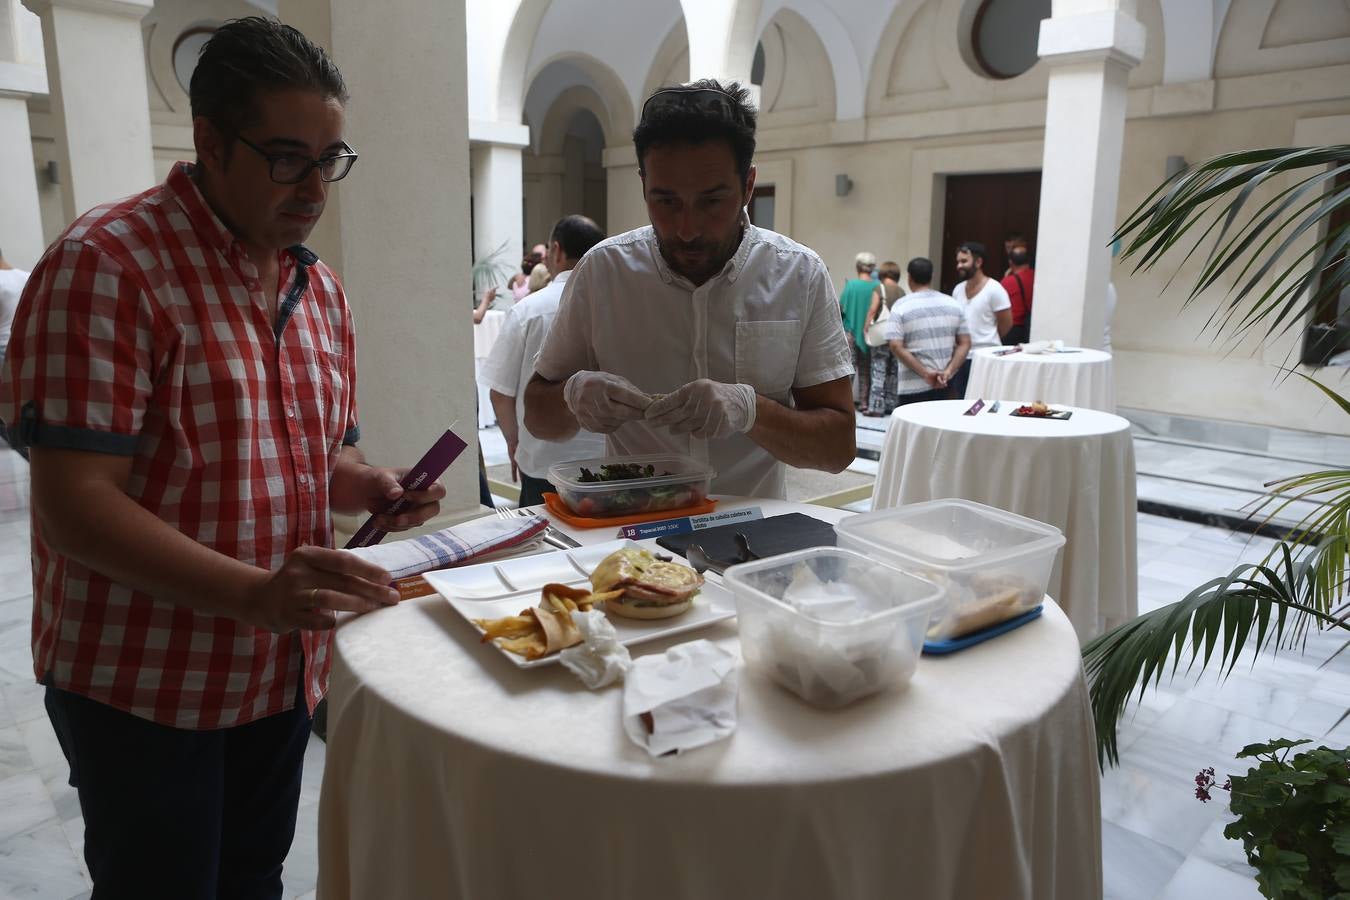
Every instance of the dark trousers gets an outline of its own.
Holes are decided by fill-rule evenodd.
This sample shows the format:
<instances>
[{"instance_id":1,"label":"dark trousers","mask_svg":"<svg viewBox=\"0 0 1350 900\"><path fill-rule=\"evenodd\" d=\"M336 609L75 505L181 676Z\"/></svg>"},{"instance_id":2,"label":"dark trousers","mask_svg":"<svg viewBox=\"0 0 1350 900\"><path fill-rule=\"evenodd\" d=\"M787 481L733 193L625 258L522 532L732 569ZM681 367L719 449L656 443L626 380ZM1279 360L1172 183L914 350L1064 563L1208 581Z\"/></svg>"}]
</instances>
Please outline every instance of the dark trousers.
<instances>
[{"instance_id":1,"label":"dark trousers","mask_svg":"<svg viewBox=\"0 0 1350 900\"><path fill-rule=\"evenodd\" d=\"M1022 324L1014 324L1007 333L1001 339L1004 346L1011 346L1030 342L1030 320Z\"/></svg>"},{"instance_id":2,"label":"dark trousers","mask_svg":"<svg viewBox=\"0 0 1350 900\"><path fill-rule=\"evenodd\" d=\"M898 395L897 400L897 407L915 403L947 399L949 391L949 388L940 388L905 394Z\"/></svg>"},{"instance_id":3,"label":"dark trousers","mask_svg":"<svg viewBox=\"0 0 1350 900\"><path fill-rule=\"evenodd\" d=\"M244 725L209 731L191 731L157 724L84 697L48 686L44 703L71 771L70 782L77 790L85 826L84 855L94 882L92 900L246 900L283 897L281 871L295 831L303 761L311 723L301 694L293 710Z\"/></svg>"},{"instance_id":4,"label":"dark trousers","mask_svg":"<svg viewBox=\"0 0 1350 900\"><path fill-rule=\"evenodd\" d=\"M949 395L951 399L960 399L964 398L969 379L972 362L969 356L949 381Z\"/></svg>"},{"instance_id":5,"label":"dark trousers","mask_svg":"<svg viewBox=\"0 0 1350 900\"><path fill-rule=\"evenodd\" d=\"M538 505L543 503L543 493L556 493L554 488L548 480L531 476L523 472L519 472L520 488L520 495L518 506L522 507Z\"/></svg>"}]
</instances>

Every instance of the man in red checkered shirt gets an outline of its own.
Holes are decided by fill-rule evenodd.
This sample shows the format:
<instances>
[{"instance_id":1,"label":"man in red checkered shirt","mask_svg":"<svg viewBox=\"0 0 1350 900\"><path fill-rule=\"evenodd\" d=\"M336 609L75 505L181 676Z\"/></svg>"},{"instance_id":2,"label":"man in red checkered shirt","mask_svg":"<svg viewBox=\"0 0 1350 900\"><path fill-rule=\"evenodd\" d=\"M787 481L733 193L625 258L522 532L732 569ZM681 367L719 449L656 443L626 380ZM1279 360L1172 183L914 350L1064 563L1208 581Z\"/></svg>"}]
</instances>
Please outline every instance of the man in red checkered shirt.
<instances>
[{"instance_id":1,"label":"man in red checkered shirt","mask_svg":"<svg viewBox=\"0 0 1350 900\"><path fill-rule=\"evenodd\" d=\"M350 312L337 277L302 244L323 211L329 183L345 177L357 155L342 141L346 88L333 62L299 32L273 21L253 17L226 24L206 44L190 85L197 164L179 164L156 189L85 213L43 255L22 298L0 390L0 415L11 443L31 456L35 674L47 687L46 707L70 766L86 823L85 853L98 898L280 898L281 868L293 835L310 714L327 687L334 611L370 611L397 601L388 573L332 547L331 512L373 511L400 494L401 471L368 466L356 448L355 345ZM410 496L415 506L384 527L402 529L434 516L444 489L438 485Z\"/></svg>"}]
</instances>

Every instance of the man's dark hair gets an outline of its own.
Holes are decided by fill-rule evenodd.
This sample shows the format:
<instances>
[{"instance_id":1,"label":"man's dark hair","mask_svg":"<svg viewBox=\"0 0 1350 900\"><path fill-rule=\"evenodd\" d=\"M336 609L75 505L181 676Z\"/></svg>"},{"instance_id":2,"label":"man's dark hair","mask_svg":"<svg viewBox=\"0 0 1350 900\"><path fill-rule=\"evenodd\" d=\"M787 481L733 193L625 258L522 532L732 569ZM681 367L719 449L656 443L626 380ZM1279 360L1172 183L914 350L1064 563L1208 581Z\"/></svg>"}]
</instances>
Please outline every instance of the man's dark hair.
<instances>
[{"instance_id":1,"label":"man's dark hair","mask_svg":"<svg viewBox=\"0 0 1350 900\"><path fill-rule=\"evenodd\" d=\"M910 260L907 266L907 273L916 285L925 286L931 284L934 270L933 264L928 258L918 257Z\"/></svg>"},{"instance_id":2,"label":"man's dark hair","mask_svg":"<svg viewBox=\"0 0 1350 900\"><path fill-rule=\"evenodd\" d=\"M877 270L878 277L882 279L889 279L898 282L901 273L898 263L893 261L887 261L880 264Z\"/></svg>"},{"instance_id":3,"label":"man's dark hair","mask_svg":"<svg viewBox=\"0 0 1350 900\"><path fill-rule=\"evenodd\" d=\"M578 261L587 252L604 238L605 234L593 220L581 215L570 215L562 218L553 227L549 242L557 242L568 259Z\"/></svg>"},{"instance_id":4,"label":"man's dark hair","mask_svg":"<svg viewBox=\"0 0 1350 900\"><path fill-rule=\"evenodd\" d=\"M986 255L986 248L982 243L975 241L969 241L959 244L958 251L965 251L971 254L971 256L979 260L982 264Z\"/></svg>"},{"instance_id":5,"label":"man's dark hair","mask_svg":"<svg viewBox=\"0 0 1350 900\"><path fill-rule=\"evenodd\" d=\"M1030 255L1028 249L1024 246L1019 245L1013 247L1009 254L1009 260L1012 265L1024 265L1028 263L1030 259Z\"/></svg>"},{"instance_id":6,"label":"man's dark hair","mask_svg":"<svg viewBox=\"0 0 1350 900\"><path fill-rule=\"evenodd\" d=\"M258 120L257 97L262 92L297 89L315 92L345 104L350 97L339 70L325 52L296 29L273 19L261 17L249 17L229 21L216 30L203 47L191 79L189 91L192 117L203 116L231 138Z\"/></svg>"},{"instance_id":7,"label":"man's dark hair","mask_svg":"<svg viewBox=\"0 0 1350 900\"><path fill-rule=\"evenodd\" d=\"M664 87L653 93L644 105L640 121L633 134L640 175L645 173L644 161L647 151L655 146L683 143L699 144L712 140L725 140L730 144L742 183L748 178L756 144L755 133L757 115L749 100L750 92L735 81L724 84L714 79L702 79L687 85Z\"/></svg>"}]
</instances>

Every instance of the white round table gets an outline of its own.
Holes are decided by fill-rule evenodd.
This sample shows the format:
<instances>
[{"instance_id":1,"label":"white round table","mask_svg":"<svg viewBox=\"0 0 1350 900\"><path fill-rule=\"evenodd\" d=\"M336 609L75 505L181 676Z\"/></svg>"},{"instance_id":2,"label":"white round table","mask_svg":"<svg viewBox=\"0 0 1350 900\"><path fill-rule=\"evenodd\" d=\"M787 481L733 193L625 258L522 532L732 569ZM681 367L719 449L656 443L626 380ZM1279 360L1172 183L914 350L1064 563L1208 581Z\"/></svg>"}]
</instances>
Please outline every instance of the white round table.
<instances>
[{"instance_id":1,"label":"white round table","mask_svg":"<svg viewBox=\"0 0 1350 900\"><path fill-rule=\"evenodd\" d=\"M970 400L909 404L894 411L883 444L873 499L874 510L941 498L963 498L1001 508L1060 528L1067 538L1051 576L1047 592L1058 600L1084 642L1103 631L1137 617L1136 479L1134 450L1127 420L1112 414L1072 407L1072 419L1060 421L1008 416L1021 402L1001 400L999 414L963 415Z\"/></svg>"},{"instance_id":2,"label":"white round table","mask_svg":"<svg viewBox=\"0 0 1350 900\"><path fill-rule=\"evenodd\" d=\"M836 711L820 711L743 669L739 674L738 729L729 739L674 757L654 759L631 743L620 728L621 687L591 692L559 665L522 671L501 658L437 595L347 621L337 631L330 693L328 745L320 808L318 897L326 898L407 898L645 900L944 897L989 900L1091 900L1102 896L1100 813L1093 730L1076 637L1060 609L1047 599L1043 617L998 639L945 658L923 658L912 683ZM636 648L635 653L661 652L677 642L705 637L739 655L734 621ZM796 510L837 522L840 511L774 501L752 501L766 516ZM568 531L587 544L613 539L614 531ZM747 504L727 498L721 509Z\"/></svg>"},{"instance_id":3,"label":"white round table","mask_svg":"<svg viewBox=\"0 0 1350 900\"><path fill-rule=\"evenodd\" d=\"M501 309L489 309L481 322L475 324L473 333L474 343L475 377L477 379L500 334L507 314ZM488 428L496 424L495 413L490 401L489 389L479 380L477 384L478 400L478 428Z\"/></svg>"},{"instance_id":4,"label":"white round table","mask_svg":"<svg viewBox=\"0 0 1350 900\"><path fill-rule=\"evenodd\" d=\"M1083 348L1066 348L1069 352L1031 354L1022 351L1001 356L995 354L1008 348L986 347L971 351L971 369L966 395L972 401L982 397L988 402L1013 398L1029 398L1051 404L1064 404L1114 413L1116 406L1112 355L1103 351Z\"/></svg>"}]
</instances>

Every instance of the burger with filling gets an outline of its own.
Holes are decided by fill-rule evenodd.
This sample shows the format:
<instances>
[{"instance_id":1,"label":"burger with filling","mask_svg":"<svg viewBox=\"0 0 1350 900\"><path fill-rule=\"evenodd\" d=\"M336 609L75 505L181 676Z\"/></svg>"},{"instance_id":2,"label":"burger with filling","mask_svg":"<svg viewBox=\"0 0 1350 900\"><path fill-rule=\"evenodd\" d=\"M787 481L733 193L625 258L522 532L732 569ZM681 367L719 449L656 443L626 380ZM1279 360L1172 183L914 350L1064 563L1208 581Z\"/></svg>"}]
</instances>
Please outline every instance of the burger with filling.
<instances>
[{"instance_id":1,"label":"burger with filling","mask_svg":"<svg viewBox=\"0 0 1350 900\"><path fill-rule=\"evenodd\" d=\"M612 614L635 619L662 619L677 616L689 610L703 583L703 577L691 568L666 558L659 558L646 549L626 548L614 552L602 560L589 577L596 595L604 595L605 609Z\"/></svg>"}]
</instances>

